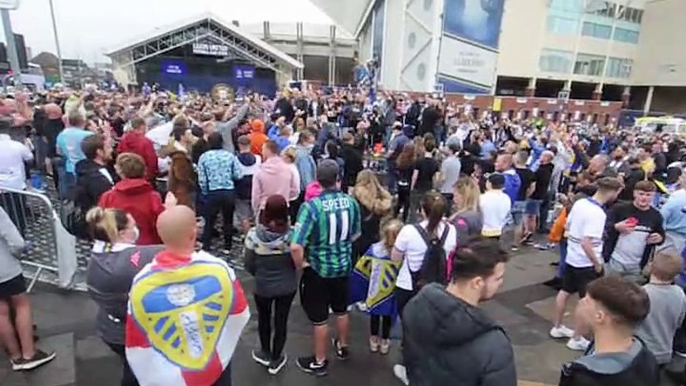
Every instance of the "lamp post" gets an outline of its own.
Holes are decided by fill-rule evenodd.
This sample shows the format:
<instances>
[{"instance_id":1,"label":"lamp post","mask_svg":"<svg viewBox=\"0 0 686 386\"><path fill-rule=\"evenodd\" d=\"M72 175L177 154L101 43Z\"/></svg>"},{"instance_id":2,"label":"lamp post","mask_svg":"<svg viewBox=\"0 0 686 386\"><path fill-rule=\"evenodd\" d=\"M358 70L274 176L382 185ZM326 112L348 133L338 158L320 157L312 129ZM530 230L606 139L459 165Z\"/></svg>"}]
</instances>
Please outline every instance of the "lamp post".
<instances>
[{"instance_id":1,"label":"lamp post","mask_svg":"<svg viewBox=\"0 0 686 386\"><path fill-rule=\"evenodd\" d=\"M64 75L63 70L61 50L59 40L56 20L54 7L53 0L49 0L51 15L53 31L55 41L58 60L58 66L60 81L62 83L64 83Z\"/></svg>"},{"instance_id":2,"label":"lamp post","mask_svg":"<svg viewBox=\"0 0 686 386\"><path fill-rule=\"evenodd\" d=\"M9 59L12 72L14 75L14 81L16 89L21 89L22 82L21 81L21 69L19 63L14 35L12 29L9 11L12 10L16 10L19 6L19 0L0 0L0 16L2 20L5 37L7 44L7 52Z\"/></svg>"}]
</instances>

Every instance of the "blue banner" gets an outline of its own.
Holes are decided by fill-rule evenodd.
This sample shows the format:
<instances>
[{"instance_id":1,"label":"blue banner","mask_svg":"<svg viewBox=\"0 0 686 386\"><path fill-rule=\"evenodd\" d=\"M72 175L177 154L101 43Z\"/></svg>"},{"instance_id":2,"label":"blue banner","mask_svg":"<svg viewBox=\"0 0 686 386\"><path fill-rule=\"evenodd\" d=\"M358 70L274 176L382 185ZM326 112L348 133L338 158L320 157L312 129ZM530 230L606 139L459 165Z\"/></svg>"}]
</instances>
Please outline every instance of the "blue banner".
<instances>
[{"instance_id":1,"label":"blue banner","mask_svg":"<svg viewBox=\"0 0 686 386\"><path fill-rule=\"evenodd\" d=\"M166 74L175 75L185 75L187 72L187 68L184 62L178 61L162 61L162 72Z\"/></svg>"},{"instance_id":2,"label":"blue banner","mask_svg":"<svg viewBox=\"0 0 686 386\"><path fill-rule=\"evenodd\" d=\"M449 34L462 39L494 49L498 48L499 37L504 5L504 0L445 0L444 17L444 33Z\"/></svg>"},{"instance_id":3,"label":"blue banner","mask_svg":"<svg viewBox=\"0 0 686 386\"><path fill-rule=\"evenodd\" d=\"M249 79L253 79L254 77L255 67L251 65L239 64L237 64L233 66L234 72L234 76L236 80Z\"/></svg>"}]
</instances>

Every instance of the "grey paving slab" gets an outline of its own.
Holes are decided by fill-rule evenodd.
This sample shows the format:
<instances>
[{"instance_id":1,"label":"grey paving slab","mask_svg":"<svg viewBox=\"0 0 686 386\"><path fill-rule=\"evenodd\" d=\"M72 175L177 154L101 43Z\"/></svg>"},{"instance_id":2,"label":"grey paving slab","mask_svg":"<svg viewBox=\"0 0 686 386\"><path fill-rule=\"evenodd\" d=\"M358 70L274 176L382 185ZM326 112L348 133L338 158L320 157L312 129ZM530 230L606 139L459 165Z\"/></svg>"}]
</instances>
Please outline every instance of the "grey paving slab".
<instances>
[{"instance_id":1,"label":"grey paving slab","mask_svg":"<svg viewBox=\"0 0 686 386\"><path fill-rule=\"evenodd\" d=\"M545 282L554 276L556 268L551 266L550 263L557 260L557 255L548 251L541 251L531 248L525 248L517 252L511 254L511 258L506 267L504 282L500 292L505 292L532 284Z\"/></svg>"},{"instance_id":2,"label":"grey paving slab","mask_svg":"<svg viewBox=\"0 0 686 386\"><path fill-rule=\"evenodd\" d=\"M0 385L5 386L32 386L27 378L26 374L19 372L15 372L10 370L6 372L4 377L0 377Z\"/></svg>"},{"instance_id":3,"label":"grey paving slab","mask_svg":"<svg viewBox=\"0 0 686 386\"><path fill-rule=\"evenodd\" d=\"M34 318L39 329L44 335L51 335L77 331L89 331L93 330L94 326L93 322L97 311L97 306L89 299L87 294L78 292L62 291L41 292L40 296L32 295L32 306Z\"/></svg>"},{"instance_id":4,"label":"grey paving slab","mask_svg":"<svg viewBox=\"0 0 686 386\"><path fill-rule=\"evenodd\" d=\"M532 346L514 346L515 357L515 361L519 380L527 380L556 385L559 381L560 373L562 364L572 360L579 356L579 352L574 352L565 348L563 343L558 342L551 340L544 340L539 344Z\"/></svg>"},{"instance_id":5,"label":"grey paving slab","mask_svg":"<svg viewBox=\"0 0 686 386\"><path fill-rule=\"evenodd\" d=\"M76 356L77 360L88 360L112 357L116 357L116 354L97 336L93 335L82 339L77 339L76 344Z\"/></svg>"},{"instance_id":6,"label":"grey paving slab","mask_svg":"<svg viewBox=\"0 0 686 386\"><path fill-rule=\"evenodd\" d=\"M34 370L25 373L26 378L30 386L71 386L76 384L75 344L73 333L66 333L48 337L40 340L39 346L45 350L54 350L58 355L52 362Z\"/></svg>"},{"instance_id":7,"label":"grey paving slab","mask_svg":"<svg viewBox=\"0 0 686 386\"><path fill-rule=\"evenodd\" d=\"M571 353L562 345L547 338L549 323L546 319L555 292L539 284L551 277L554 270L548 263L556 258L553 254L527 250L514 255L506 273L506 285L495 299L484 304L485 311L504 326L513 343L520 380L556 385L560 367ZM368 317L355 311L351 319L351 360L343 363L332 360L329 376L321 379L312 377L299 371L293 362L296 357L310 354L312 349L312 329L296 296L290 315L286 351L290 358L288 366L283 373L273 377L251 360L250 351L258 345L256 312L252 303L253 279L243 272L237 272L251 304L252 316L242 335L232 364L234 385L316 386L321 385L347 386L396 385L391 368L399 360L399 349L396 342L389 356L385 357L370 353L368 347ZM41 344L51 335L71 332L75 341L72 357L76 367L76 386L117 386L121 376L121 363L96 336L94 326L96 307L86 294L61 292L49 287L40 286L32 296L36 323L42 337ZM6 361L0 353L0 386L53 386L29 384L24 374L6 372ZM10 378L14 384L7 383Z\"/></svg>"}]
</instances>

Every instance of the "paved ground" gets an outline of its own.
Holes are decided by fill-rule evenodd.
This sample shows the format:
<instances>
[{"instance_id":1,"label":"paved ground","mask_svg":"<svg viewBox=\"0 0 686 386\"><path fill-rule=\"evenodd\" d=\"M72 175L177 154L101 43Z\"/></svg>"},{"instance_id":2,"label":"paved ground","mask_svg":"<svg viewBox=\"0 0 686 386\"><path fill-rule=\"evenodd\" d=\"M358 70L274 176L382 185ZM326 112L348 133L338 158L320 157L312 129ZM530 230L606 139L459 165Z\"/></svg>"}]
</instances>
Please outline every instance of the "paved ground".
<instances>
[{"instance_id":1,"label":"paved ground","mask_svg":"<svg viewBox=\"0 0 686 386\"><path fill-rule=\"evenodd\" d=\"M7 360L0 355L0 386L114 386L119 384L120 366L118 360L94 334L95 306L84 293L64 292L45 286L38 286L32 295L35 320L41 337L40 346L56 350L59 356L54 362L31 373L16 373L9 370ZM547 333L550 327L548 320L554 291L540 284L552 276L554 270L548 264L556 258L553 253L525 250L517 254L508 265L504 287L495 299L482 305L489 314L501 323L508 332L515 350L518 375L522 386L537 386L545 384L557 384L561 364L574 358L576 353L568 351L562 342L556 342L548 338ZM318 380L299 371L291 360L283 373L273 377L252 361L249 354L258 341L254 314L244 333L233 361L234 385L260 384L265 385L337 385L344 386L391 385L398 384L392 374L392 366L398 357L396 347L388 357L371 354L367 346L367 320L363 314L355 313L352 319L352 359L344 363L332 362L328 378ZM291 315L286 350L291 359L309 352L311 345L311 329L296 298ZM240 274L248 294L254 284L249 276Z\"/></svg>"}]
</instances>

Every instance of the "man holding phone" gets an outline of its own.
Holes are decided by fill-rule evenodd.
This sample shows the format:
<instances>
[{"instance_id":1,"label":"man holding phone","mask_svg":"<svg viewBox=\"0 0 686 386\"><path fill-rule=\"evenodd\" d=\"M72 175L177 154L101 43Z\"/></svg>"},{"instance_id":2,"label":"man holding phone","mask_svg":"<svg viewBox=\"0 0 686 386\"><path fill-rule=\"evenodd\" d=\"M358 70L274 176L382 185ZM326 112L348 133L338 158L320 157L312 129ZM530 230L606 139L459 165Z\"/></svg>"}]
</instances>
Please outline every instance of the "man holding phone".
<instances>
[{"instance_id":1,"label":"man holding phone","mask_svg":"<svg viewBox=\"0 0 686 386\"><path fill-rule=\"evenodd\" d=\"M634 198L633 202L625 202L615 205L609 212L606 224L607 244L603 251L603 257L607 263L607 272L616 273L638 284L644 284L645 280L642 272L654 250L655 246L663 242L665 235L663 224L663 218L660 212L651 206L656 189L655 185L652 181L644 180L636 183L633 193Z\"/></svg>"}]
</instances>

